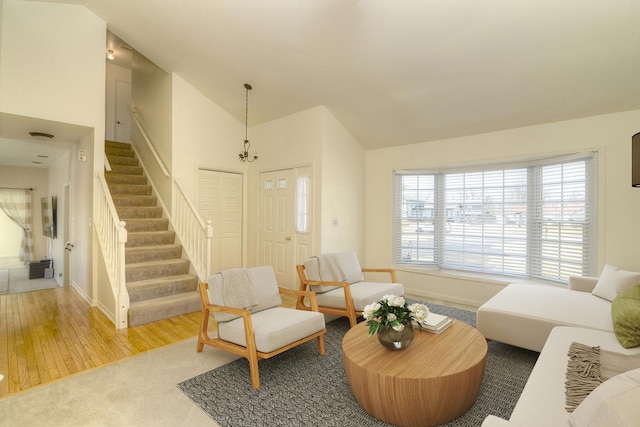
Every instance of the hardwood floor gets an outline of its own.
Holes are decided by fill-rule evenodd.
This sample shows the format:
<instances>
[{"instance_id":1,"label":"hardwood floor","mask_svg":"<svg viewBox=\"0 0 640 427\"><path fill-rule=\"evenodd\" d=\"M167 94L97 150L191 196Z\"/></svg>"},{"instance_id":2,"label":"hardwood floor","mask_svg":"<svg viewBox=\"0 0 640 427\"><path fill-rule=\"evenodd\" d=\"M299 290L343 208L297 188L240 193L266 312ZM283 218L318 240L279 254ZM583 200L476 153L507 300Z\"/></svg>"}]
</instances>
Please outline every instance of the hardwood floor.
<instances>
[{"instance_id":1,"label":"hardwood floor","mask_svg":"<svg viewBox=\"0 0 640 427\"><path fill-rule=\"evenodd\" d=\"M104 366L134 355L197 336L201 315L200 311L118 331L108 318L96 307L92 307L70 286L59 288L15 294L0 295L0 372L5 378L0 383L0 398L88 370ZM283 297L283 306L295 306L295 297ZM215 327L215 320L210 320L209 328Z\"/></svg>"},{"instance_id":2,"label":"hardwood floor","mask_svg":"<svg viewBox=\"0 0 640 427\"><path fill-rule=\"evenodd\" d=\"M0 398L21 391L81 372L106 365L140 353L196 336L201 316L200 311L122 330L116 330L110 320L96 307L92 307L71 287L58 288L17 294L0 295L0 372L5 378L0 383Z\"/></svg>"}]
</instances>

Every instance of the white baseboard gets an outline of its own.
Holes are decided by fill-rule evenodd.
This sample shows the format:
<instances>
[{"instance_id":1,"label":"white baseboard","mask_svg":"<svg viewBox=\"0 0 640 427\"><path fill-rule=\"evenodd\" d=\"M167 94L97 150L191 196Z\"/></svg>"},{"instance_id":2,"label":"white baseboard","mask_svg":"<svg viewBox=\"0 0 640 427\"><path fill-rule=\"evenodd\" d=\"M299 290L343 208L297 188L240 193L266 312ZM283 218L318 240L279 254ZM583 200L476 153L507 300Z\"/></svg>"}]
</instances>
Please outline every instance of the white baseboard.
<instances>
[{"instance_id":1,"label":"white baseboard","mask_svg":"<svg viewBox=\"0 0 640 427\"><path fill-rule=\"evenodd\" d=\"M92 302L90 298L79 286L75 281L71 281L71 285L80 295L90 306L93 306Z\"/></svg>"}]
</instances>

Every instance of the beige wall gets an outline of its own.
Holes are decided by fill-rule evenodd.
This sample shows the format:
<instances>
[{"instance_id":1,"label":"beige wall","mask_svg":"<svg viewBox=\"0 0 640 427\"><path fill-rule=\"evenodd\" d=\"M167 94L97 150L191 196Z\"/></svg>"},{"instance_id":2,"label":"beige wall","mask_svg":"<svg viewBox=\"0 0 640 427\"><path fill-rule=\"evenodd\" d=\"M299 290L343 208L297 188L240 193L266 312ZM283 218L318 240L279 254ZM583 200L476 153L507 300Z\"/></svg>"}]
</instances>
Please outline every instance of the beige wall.
<instances>
[{"instance_id":1,"label":"beige wall","mask_svg":"<svg viewBox=\"0 0 640 427\"><path fill-rule=\"evenodd\" d=\"M95 303L93 288L92 255L93 226L92 222L94 173L102 169L104 162L105 90L105 65L106 23L81 5L42 2L3 0L2 11L0 50L0 112L84 126L93 130L86 140L79 141L77 148L84 148L89 160L81 166L72 161L71 174L72 202L71 213L77 244L72 256L71 282L90 302ZM71 157L75 157L78 153L72 150Z\"/></svg>"},{"instance_id":2,"label":"beige wall","mask_svg":"<svg viewBox=\"0 0 640 427\"><path fill-rule=\"evenodd\" d=\"M631 187L631 136L640 130L640 110L621 113L598 116L465 137L370 151L366 152L366 232L367 262L371 264L391 263L393 206L392 191L392 174L394 169L435 168L559 155L592 150L598 152L599 178L597 265L599 272L605 262L627 269L640 270L637 243L640 239L640 223L637 219L640 208L640 191ZM457 274L430 272L420 272L405 270L398 275L409 292L418 295L441 297L469 304L480 304L500 289L509 279L465 278Z\"/></svg>"},{"instance_id":3,"label":"beige wall","mask_svg":"<svg viewBox=\"0 0 640 427\"><path fill-rule=\"evenodd\" d=\"M132 86L131 102L138 115L151 142L159 157L170 175L172 171L172 77L135 50L133 55ZM156 188L158 195L169 211L171 210L171 177L165 175L140 131L132 119L132 143L137 149L139 156Z\"/></svg>"}]
</instances>

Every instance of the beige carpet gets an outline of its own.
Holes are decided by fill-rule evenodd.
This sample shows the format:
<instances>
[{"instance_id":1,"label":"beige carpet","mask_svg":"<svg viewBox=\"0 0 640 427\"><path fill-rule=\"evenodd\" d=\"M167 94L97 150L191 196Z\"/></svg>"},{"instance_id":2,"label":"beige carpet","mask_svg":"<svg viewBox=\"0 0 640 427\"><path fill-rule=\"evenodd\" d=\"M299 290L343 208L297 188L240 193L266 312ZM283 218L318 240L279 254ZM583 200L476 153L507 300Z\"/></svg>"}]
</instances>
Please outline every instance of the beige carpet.
<instances>
[{"instance_id":1,"label":"beige carpet","mask_svg":"<svg viewBox=\"0 0 640 427\"><path fill-rule=\"evenodd\" d=\"M108 366L61 380L57 382L0 399L0 426L137 426L219 426L213 420L177 388L178 383L235 360L237 356L206 346L202 353L196 353L196 338L184 342L157 349Z\"/></svg>"},{"instance_id":2,"label":"beige carpet","mask_svg":"<svg viewBox=\"0 0 640 427\"><path fill-rule=\"evenodd\" d=\"M53 288L61 286L54 279L46 279L42 278L36 279L28 279L28 267L24 266L19 266L0 270L0 294L9 294L34 291ZM6 271L6 281L5 278L5 273Z\"/></svg>"}]
</instances>

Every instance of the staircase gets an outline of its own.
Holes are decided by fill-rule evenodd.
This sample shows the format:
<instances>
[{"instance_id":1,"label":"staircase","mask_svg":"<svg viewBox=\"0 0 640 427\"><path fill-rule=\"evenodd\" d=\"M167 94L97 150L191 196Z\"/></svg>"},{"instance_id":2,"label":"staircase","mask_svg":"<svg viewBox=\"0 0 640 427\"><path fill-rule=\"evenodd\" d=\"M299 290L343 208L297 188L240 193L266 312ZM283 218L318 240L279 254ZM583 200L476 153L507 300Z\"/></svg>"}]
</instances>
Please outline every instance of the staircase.
<instances>
[{"instance_id":1,"label":"staircase","mask_svg":"<svg viewBox=\"0 0 640 427\"><path fill-rule=\"evenodd\" d=\"M106 141L105 152L113 170L105 172L105 178L112 196L119 218L126 222L128 237L125 248L126 276L126 284L130 299L130 308L128 314L128 325L133 326L200 310L200 299L197 289L198 277L190 273L190 262L182 257L182 246L175 243L175 233L169 229L169 220L163 217L162 207L157 206L157 198L152 194L152 190L130 144Z\"/></svg>"}]
</instances>

